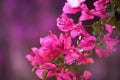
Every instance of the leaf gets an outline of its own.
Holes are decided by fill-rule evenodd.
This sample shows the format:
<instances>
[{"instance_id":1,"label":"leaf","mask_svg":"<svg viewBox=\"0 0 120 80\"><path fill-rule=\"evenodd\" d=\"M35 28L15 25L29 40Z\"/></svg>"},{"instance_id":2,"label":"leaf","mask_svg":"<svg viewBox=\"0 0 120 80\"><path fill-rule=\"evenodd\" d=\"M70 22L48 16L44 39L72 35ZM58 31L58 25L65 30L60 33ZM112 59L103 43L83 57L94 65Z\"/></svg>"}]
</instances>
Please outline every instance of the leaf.
<instances>
[{"instance_id":1,"label":"leaf","mask_svg":"<svg viewBox=\"0 0 120 80\"><path fill-rule=\"evenodd\" d=\"M42 74L42 76L43 80L46 80L46 77L48 72L46 71L45 70Z\"/></svg>"},{"instance_id":2,"label":"leaf","mask_svg":"<svg viewBox=\"0 0 120 80\"><path fill-rule=\"evenodd\" d=\"M110 4L108 4L106 8L106 11L112 16L114 16L115 13L114 6Z\"/></svg>"},{"instance_id":3,"label":"leaf","mask_svg":"<svg viewBox=\"0 0 120 80\"><path fill-rule=\"evenodd\" d=\"M115 17L111 17L109 18L105 18L103 21L103 25L108 24L113 25L111 26L116 26L117 21L116 21Z\"/></svg>"},{"instance_id":4,"label":"leaf","mask_svg":"<svg viewBox=\"0 0 120 80\"><path fill-rule=\"evenodd\" d=\"M110 4L113 5L117 5L118 0L110 0Z\"/></svg>"},{"instance_id":5,"label":"leaf","mask_svg":"<svg viewBox=\"0 0 120 80\"><path fill-rule=\"evenodd\" d=\"M59 58L62 59L64 59L64 55L63 54L59 54Z\"/></svg>"},{"instance_id":6,"label":"leaf","mask_svg":"<svg viewBox=\"0 0 120 80\"><path fill-rule=\"evenodd\" d=\"M99 34L101 30L102 25L100 21L98 21L94 23L93 26L93 31L97 34Z\"/></svg>"}]
</instances>

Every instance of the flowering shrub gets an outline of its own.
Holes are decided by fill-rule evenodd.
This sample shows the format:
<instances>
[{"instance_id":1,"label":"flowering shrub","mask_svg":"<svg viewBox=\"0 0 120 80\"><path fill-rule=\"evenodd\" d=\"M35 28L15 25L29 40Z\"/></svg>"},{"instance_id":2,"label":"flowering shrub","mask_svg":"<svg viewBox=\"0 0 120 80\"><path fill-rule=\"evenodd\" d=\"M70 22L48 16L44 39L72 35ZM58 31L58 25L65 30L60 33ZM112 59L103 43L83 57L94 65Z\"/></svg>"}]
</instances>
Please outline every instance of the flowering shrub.
<instances>
[{"instance_id":1,"label":"flowering shrub","mask_svg":"<svg viewBox=\"0 0 120 80\"><path fill-rule=\"evenodd\" d=\"M63 11L62 15L58 18L57 19L57 25L60 30L61 30L61 35L60 33L59 37L51 32L48 36L41 38L40 39L40 43L41 47L39 48L34 47L32 50L33 54L29 54L26 56L33 66L36 74L40 79L47 80L51 79L51 80L55 79L60 80L87 80L91 78L92 77L92 73L86 70L82 72L78 72L78 70L81 66L82 65L86 65L90 63L94 63L94 59L91 55L95 54L100 58L109 56L110 53L115 52L116 49L114 47L119 41L117 38L119 37L120 31L119 21L116 18L115 12L116 13L120 14L120 1L118 0L97 0L93 3L94 9L89 9L89 8L86 4L86 0L67 0L62 10ZM80 13L79 19L77 23L74 23L74 19L71 18L67 15L75 15L76 13ZM88 26L83 24L83 22L87 22L90 20L94 20L93 23ZM88 33L88 32L85 28L87 27L85 26L93 28L92 29L92 33ZM77 38L76 45L72 42ZM94 18L98 18L95 21Z\"/></svg>"}]
</instances>

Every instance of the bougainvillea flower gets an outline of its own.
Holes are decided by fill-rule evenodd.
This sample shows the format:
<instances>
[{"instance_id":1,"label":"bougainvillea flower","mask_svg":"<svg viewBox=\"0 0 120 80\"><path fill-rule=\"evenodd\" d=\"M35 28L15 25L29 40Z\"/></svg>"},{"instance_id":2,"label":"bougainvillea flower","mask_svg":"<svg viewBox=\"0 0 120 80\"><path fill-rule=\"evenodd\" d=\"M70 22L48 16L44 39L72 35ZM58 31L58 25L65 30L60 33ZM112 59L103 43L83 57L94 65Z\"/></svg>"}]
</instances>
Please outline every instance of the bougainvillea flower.
<instances>
[{"instance_id":1,"label":"bougainvillea flower","mask_svg":"<svg viewBox=\"0 0 120 80\"><path fill-rule=\"evenodd\" d=\"M113 29L114 27L108 24L106 24L105 27L106 31L108 31L108 33L104 35L104 38L103 39L106 44L106 49L110 51L109 52L115 51L115 49L113 47L120 41L115 39L114 39L110 37L112 35Z\"/></svg>"},{"instance_id":2,"label":"bougainvillea flower","mask_svg":"<svg viewBox=\"0 0 120 80\"><path fill-rule=\"evenodd\" d=\"M80 11L80 7L76 7L76 8L71 7L71 5L70 4L66 2L62 10L64 13L69 14L74 14Z\"/></svg>"},{"instance_id":3,"label":"bougainvillea flower","mask_svg":"<svg viewBox=\"0 0 120 80\"><path fill-rule=\"evenodd\" d=\"M71 37L73 37L73 38L79 35L86 36L86 37L89 36L88 32L86 31L82 25L82 22L79 22L79 23L75 25L73 29L71 31Z\"/></svg>"},{"instance_id":4,"label":"bougainvillea flower","mask_svg":"<svg viewBox=\"0 0 120 80\"><path fill-rule=\"evenodd\" d=\"M62 72L57 74L57 80L77 80L76 77L75 73L72 71L65 71L67 72Z\"/></svg>"},{"instance_id":5,"label":"bougainvillea flower","mask_svg":"<svg viewBox=\"0 0 120 80\"><path fill-rule=\"evenodd\" d=\"M72 8L74 8L79 7L81 3L85 2L87 0L67 0L68 4L69 3Z\"/></svg>"},{"instance_id":6,"label":"bougainvillea flower","mask_svg":"<svg viewBox=\"0 0 120 80\"><path fill-rule=\"evenodd\" d=\"M44 72L48 72L48 70L44 69L37 69L35 73L36 73L37 76L41 79L43 79L43 74Z\"/></svg>"},{"instance_id":7,"label":"bougainvillea flower","mask_svg":"<svg viewBox=\"0 0 120 80\"><path fill-rule=\"evenodd\" d=\"M95 2L94 1L95 11L93 11L93 14L96 16L100 17L102 19L109 16L107 12L106 13L106 8L105 4L106 4L110 1L108 0L99 0Z\"/></svg>"},{"instance_id":8,"label":"bougainvillea flower","mask_svg":"<svg viewBox=\"0 0 120 80\"><path fill-rule=\"evenodd\" d=\"M33 55L30 54L26 55L26 57L30 62L31 60L31 64L34 66L41 65L45 63L46 62L39 54L39 49L35 48L32 48L33 54Z\"/></svg>"},{"instance_id":9,"label":"bougainvillea flower","mask_svg":"<svg viewBox=\"0 0 120 80\"><path fill-rule=\"evenodd\" d=\"M103 19L109 16L108 12L107 14L104 8L103 10L97 10L99 11L96 10L92 12L95 16L100 17L102 19Z\"/></svg>"},{"instance_id":10,"label":"bougainvillea flower","mask_svg":"<svg viewBox=\"0 0 120 80\"><path fill-rule=\"evenodd\" d=\"M81 54L78 60L78 65L91 63L95 63L94 62L93 58L87 56L90 56L86 53L83 54L82 52L82 56Z\"/></svg>"},{"instance_id":11,"label":"bougainvillea flower","mask_svg":"<svg viewBox=\"0 0 120 80\"><path fill-rule=\"evenodd\" d=\"M86 70L85 70L82 76L79 77L83 80L87 80L91 78L92 77L92 73Z\"/></svg>"},{"instance_id":12,"label":"bougainvillea flower","mask_svg":"<svg viewBox=\"0 0 120 80\"><path fill-rule=\"evenodd\" d=\"M64 32L69 31L73 28L74 24L73 19L72 18L68 18L68 16L67 15L63 13L60 18L57 18L57 24L58 28L62 31L66 31Z\"/></svg>"},{"instance_id":13,"label":"bougainvillea flower","mask_svg":"<svg viewBox=\"0 0 120 80\"><path fill-rule=\"evenodd\" d=\"M94 17L93 12L92 14L92 10L90 11L81 11L81 15L82 14L79 19L79 21L83 21L93 19Z\"/></svg>"},{"instance_id":14,"label":"bougainvillea flower","mask_svg":"<svg viewBox=\"0 0 120 80\"><path fill-rule=\"evenodd\" d=\"M82 49L86 51L87 50L92 50L95 46L96 38L93 36L87 36L89 37L84 37L82 38L84 39L80 40L79 45Z\"/></svg>"},{"instance_id":15,"label":"bougainvillea flower","mask_svg":"<svg viewBox=\"0 0 120 80\"><path fill-rule=\"evenodd\" d=\"M46 48L49 49L53 50L55 48L59 45L59 41L56 35L51 33L50 31L50 35L47 36L43 38L40 38L40 42L41 46Z\"/></svg>"},{"instance_id":16,"label":"bougainvillea flower","mask_svg":"<svg viewBox=\"0 0 120 80\"><path fill-rule=\"evenodd\" d=\"M96 48L95 51L96 53L99 58L106 57L107 57L109 53L108 50L105 50L100 48Z\"/></svg>"},{"instance_id":17,"label":"bougainvillea flower","mask_svg":"<svg viewBox=\"0 0 120 80\"><path fill-rule=\"evenodd\" d=\"M67 64L71 64L72 63L79 58L80 55L76 52L72 51L70 51L66 54L65 59L65 61Z\"/></svg>"},{"instance_id":18,"label":"bougainvillea flower","mask_svg":"<svg viewBox=\"0 0 120 80\"><path fill-rule=\"evenodd\" d=\"M72 40L70 36L66 33L65 35L61 34L60 33L60 38L59 39L61 43L61 45L63 48L64 49L70 49L71 48Z\"/></svg>"},{"instance_id":19,"label":"bougainvillea flower","mask_svg":"<svg viewBox=\"0 0 120 80\"><path fill-rule=\"evenodd\" d=\"M95 18L94 17L94 16L92 12L93 12L93 10L89 10L87 6L88 5L83 4L79 7L81 7L81 15L79 19L79 21L83 21L91 19Z\"/></svg>"},{"instance_id":20,"label":"bougainvillea flower","mask_svg":"<svg viewBox=\"0 0 120 80\"><path fill-rule=\"evenodd\" d=\"M100 59L102 57L107 57L108 55L116 50L114 47L119 41L119 40L114 39L110 37L112 35L113 29L114 27L108 24L105 24L105 28L108 33L104 35L103 40L104 43L102 44L105 44L105 48L102 47L98 48L95 49L96 53Z\"/></svg>"}]
</instances>

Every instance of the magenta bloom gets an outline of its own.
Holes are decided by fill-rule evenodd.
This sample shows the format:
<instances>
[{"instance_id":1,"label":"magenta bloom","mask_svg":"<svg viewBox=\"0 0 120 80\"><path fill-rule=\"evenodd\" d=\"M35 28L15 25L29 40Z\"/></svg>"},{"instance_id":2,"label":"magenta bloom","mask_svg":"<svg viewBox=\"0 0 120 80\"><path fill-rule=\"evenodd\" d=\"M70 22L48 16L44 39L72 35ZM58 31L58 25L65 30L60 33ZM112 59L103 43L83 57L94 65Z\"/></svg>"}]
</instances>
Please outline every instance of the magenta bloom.
<instances>
[{"instance_id":1,"label":"magenta bloom","mask_svg":"<svg viewBox=\"0 0 120 80\"><path fill-rule=\"evenodd\" d=\"M115 51L115 50L114 46L120 41L115 39L114 39L110 37L112 35L113 29L114 27L108 24L106 24L105 27L106 31L108 31L108 33L104 35L103 41L106 46L104 47L106 48L96 48L96 51L95 49L97 56L98 54L98 56L100 59L103 55L103 57L107 57L109 53L111 53Z\"/></svg>"},{"instance_id":2,"label":"magenta bloom","mask_svg":"<svg viewBox=\"0 0 120 80\"><path fill-rule=\"evenodd\" d=\"M67 14L74 14L80 11L80 7L72 8L70 4L66 2L64 6L62 11Z\"/></svg>"},{"instance_id":3,"label":"magenta bloom","mask_svg":"<svg viewBox=\"0 0 120 80\"><path fill-rule=\"evenodd\" d=\"M95 11L93 13L94 15L100 17L102 19L109 16L107 12L106 13L106 8L105 4L106 4L110 1L108 0L99 0L95 2L94 1Z\"/></svg>"},{"instance_id":4,"label":"magenta bloom","mask_svg":"<svg viewBox=\"0 0 120 80\"><path fill-rule=\"evenodd\" d=\"M94 16L92 12L93 12L93 10L89 10L87 6L88 5L83 4L79 7L81 7L81 15L79 19L79 21L83 21L91 19L95 18L94 17Z\"/></svg>"},{"instance_id":5,"label":"magenta bloom","mask_svg":"<svg viewBox=\"0 0 120 80\"><path fill-rule=\"evenodd\" d=\"M86 51L87 50L92 50L95 46L96 38L93 36L87 36L89 37L84 37L82 38L84 39L80 40L79 45L82 49Z\"/></svg>"},{"instance_id":6,"label":"magenta bloom","mask_svg":"<svg viewBox=\"0 0 120 80\"><path fill-rule=\"evenodd\" d=\"M89 57L90 56L86 53L82 54L84 53L82 53L79 58L78 61L78 65L91 63L95 63L94 62L93 58Z\"/></svg>"},{"instance_id":7,"label":"magenta bloom","mask_svg":"<svg viewBox=\"0 0 120 80\"><path fill-rule=\"evenodd\" d=\"M55 48L60 45L59 42L59 41L56 35L55 35L50 32L50 35L47 36L43 38L40 38L40 43L43 48L51 50L57 49Z\"/></svg>"},{"instance_id":8,"label":"magenta bloom","mask_svg":"<svg viewBox=\"0 0 120 80\"><path fill-rule=\"evenodd\" d=\"M62 72L57 74L57 80L78 80L76 78L76 74L72 71L65 71L67 72Z\"/></svg>"},{"instance_id":9,"label":"magenta bloom","mask_svg":"<svg viewBox=\"0 0 120 80\"><path fill-rule=\"evenodd\" d=\"M83 74L84 75L79 77L83 80L88 80L92 77L92 73L86 70L85 70Z\"/></svg>"},{"instance_id":10,"label":"magenta bloom","mask_svg":"<svg viewBox=\"0 0 120 80\"><path fill-rule=\"evenodd\" d=\"M64 49L70 49L71 47L72 41L71 36L67 35L69 34L62 35L64 34L60 34L59 41L60 39L61 47Z\"/></svg>"},{"instance_id":11,"label":"magenta bloom","mask_svg":"<svg viewBox=\"0 0 120 80\"><path fill-rule=\"evenodd\" d=\"M58 28L62 31L66 31L64 32L69 31L73 28L74 24L73 19L69 18L68 17L67 15L63 13L60 18L57 18L57 24Z\"/></svg>"},{"instance_id":12,"label":"magenta bloom","mask_svg":"<svg viewBox=\"0 0 120 80\"><path fill-rule=\"evenodd\" d=\"M74 8L79 7L81 3L85 2L87 0L67 0L68 4L69 3L72 8Z\"/></svg>"},{"instance_id":13,"label":"magenta bloom","mask_svg":"<svg viewBox=\"0 0 120 80\"><path fill-rule=\"evenodd\" d=\"M80 57L80 56L77 52L71 51L69 51L65 57L65 61L67 64L71 64L72 63Z\"/></svg>"},{"instance_id":14,"label":"magenta bloom","mask_svg":"<svg viewBox=\"0 0 120 80\"><path fill-rule=\"evenodd\" d=\"M73 29L71 31L71 37L73 37L73 38L80 35L83 36L89 36L88 32L86 31L82 25L82 22L79 22L79 23L75 25Z\"/></svg>"}]
</instances>

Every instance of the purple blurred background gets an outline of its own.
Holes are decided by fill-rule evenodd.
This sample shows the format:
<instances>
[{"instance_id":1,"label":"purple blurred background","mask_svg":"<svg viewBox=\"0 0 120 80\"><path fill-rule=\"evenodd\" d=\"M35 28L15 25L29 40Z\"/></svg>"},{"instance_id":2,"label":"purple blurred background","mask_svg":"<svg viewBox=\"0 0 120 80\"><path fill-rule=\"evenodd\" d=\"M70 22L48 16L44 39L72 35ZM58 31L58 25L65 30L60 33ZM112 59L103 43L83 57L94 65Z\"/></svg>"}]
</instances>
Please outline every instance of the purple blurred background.
<instances>
[{"instance_id":1,"label":"purple blurred background","mask_svg":"<svg viewBox=\"0 0 120 80\"><path fill-rule=\"evenodd\" d=\"M62 12L62 8L64 5L65 0L0 0L0 80L39 80L39 78L31 71L32 67L32 65L28 62L26 58L25 59L26 54L31 53L31 47L35 47L34 46L38 47L40 46L39 42L39 38L44 36L48 35L50 29L53 33L58 34L59 34L60 31L58 29L56 25L56 19ZM116 54L117 55L113 55L106 59L105 58L105 62L98 60L96 61L94 65L90 65L86 68L89 69L93 72L93 80L120 80L120 61L120 56ZM119 51L116 52L119 53Z\"/></svg>"}]
</instances>

